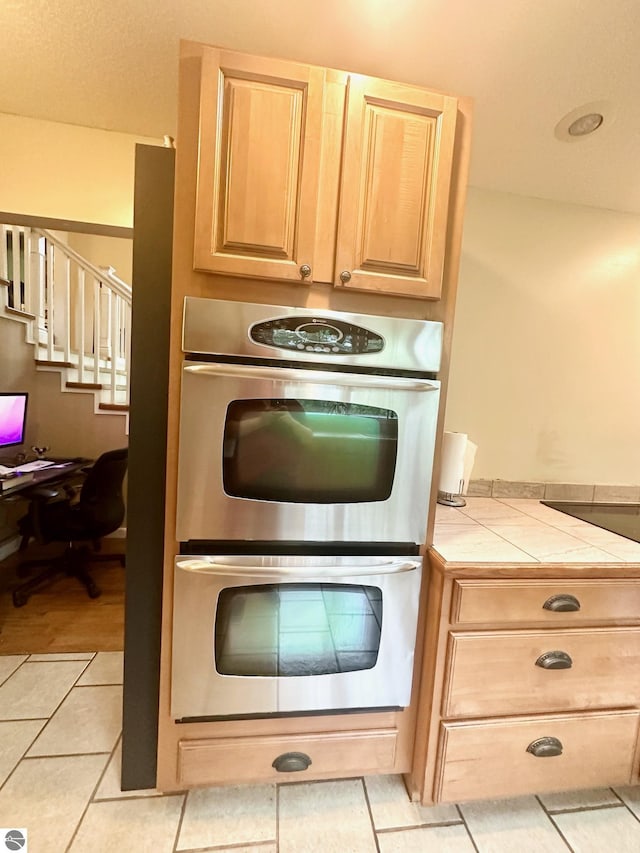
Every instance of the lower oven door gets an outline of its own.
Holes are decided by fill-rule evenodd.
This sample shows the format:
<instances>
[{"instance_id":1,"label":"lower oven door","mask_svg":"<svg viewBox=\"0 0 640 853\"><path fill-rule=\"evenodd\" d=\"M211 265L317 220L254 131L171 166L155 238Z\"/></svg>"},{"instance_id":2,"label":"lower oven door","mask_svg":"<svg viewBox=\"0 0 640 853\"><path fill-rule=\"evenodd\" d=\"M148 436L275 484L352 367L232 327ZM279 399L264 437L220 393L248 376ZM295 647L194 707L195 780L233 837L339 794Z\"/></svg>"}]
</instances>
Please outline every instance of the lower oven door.
<instances>
[{"instance_id":1,"label":"lower oven door","mask_svg":"<svg viewBox=\"0 0 640 853\"><path fill-rule=\"evenodd\" d=\"M405 707L410 700L421 575L421 559L404 557L218 556L179 556L175 563L171 712L174 719L236 717L282 713L339 711Z\"/></svg>"}]
</instances>

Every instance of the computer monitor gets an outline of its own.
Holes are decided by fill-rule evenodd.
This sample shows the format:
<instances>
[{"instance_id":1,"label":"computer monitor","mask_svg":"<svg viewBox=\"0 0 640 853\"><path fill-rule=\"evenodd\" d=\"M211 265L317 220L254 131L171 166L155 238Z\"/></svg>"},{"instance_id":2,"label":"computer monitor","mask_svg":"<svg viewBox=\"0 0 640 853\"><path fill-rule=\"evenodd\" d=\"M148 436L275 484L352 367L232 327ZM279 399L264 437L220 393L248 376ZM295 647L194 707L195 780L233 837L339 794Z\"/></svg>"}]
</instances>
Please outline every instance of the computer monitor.
<instances>
[{"instance_id":1,"label":"computer monitor","mask_svg":"<svg viewBox=\"0 0 640 853\"><path fill-rule=\"evenodd\" d=\"M24 444L25 435L28 392L0 392L0 449Z\"/></svg>"}]
</instances>

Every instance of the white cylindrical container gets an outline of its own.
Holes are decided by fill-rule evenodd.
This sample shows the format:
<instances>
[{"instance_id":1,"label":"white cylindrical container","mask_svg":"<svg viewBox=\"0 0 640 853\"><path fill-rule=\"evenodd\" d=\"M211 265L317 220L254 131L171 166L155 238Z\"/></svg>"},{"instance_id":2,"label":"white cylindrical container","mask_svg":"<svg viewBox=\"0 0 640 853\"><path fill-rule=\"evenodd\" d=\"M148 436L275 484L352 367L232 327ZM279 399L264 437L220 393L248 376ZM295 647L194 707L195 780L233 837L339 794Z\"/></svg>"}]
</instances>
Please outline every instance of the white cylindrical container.
<instances>
[{"instance_id":1,"label":"white cylindrical container","mask_svg":"<svg viewBox=\"0 0 640 853\"><path fill-rule=\"evenodd\" d=\"M466 502L461 496L466 493L477 446L468 439L468 435L464 433L445 431L443 437L438 499L439 503L452 506L464 506Z\"/></svg>"}]
</instances>

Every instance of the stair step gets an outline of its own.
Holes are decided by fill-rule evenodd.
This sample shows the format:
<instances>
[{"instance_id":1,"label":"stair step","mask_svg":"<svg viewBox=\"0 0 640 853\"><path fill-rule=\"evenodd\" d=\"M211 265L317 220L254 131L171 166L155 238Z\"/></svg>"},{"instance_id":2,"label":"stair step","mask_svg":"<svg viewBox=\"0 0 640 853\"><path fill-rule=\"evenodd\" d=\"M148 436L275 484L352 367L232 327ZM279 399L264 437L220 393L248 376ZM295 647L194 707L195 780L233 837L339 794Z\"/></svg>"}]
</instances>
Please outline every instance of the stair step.
<instances>
[{"instance_id":1,"label":"stair step","mask_svg":"<svg viewBox=\"0 0 640 853\"><path fill-rule=\"evenodd\" d=\"M21 318L27 320L35 320L37 315L9 306L5 306L5 312Z\"/></svg>"},{"instance_id":2,"label":"stair step","mask_svg":"<svg viewBox=\"0 0 640 853\"><path fill-rule=\"evenodd\" d=\"M36 359L35 362L36 366L41 367L69 368L74 368L74 363L66 361L50 360L46 360Z\"/></svg>"},{"instance_id":3,"label":"stair step","mask_svg":"<svg viewBox=\"0 0 640 853\"><path fill-rule=\"evenodd\" d=\"M72 381L67 381L64 387L76 389L95 390L102 390L103 386L101 383L95 383Z\"/></svg>"},{"instance_id":4,"label":"stair step","mask_svg":"<svg viewBox=\"0 0 640 853\"><path fill-rule=\"evenodd\" d=\"M129 404L105 403L100 403L98 407L100 410L111 411L116 411L129 412Z\"/></svg>"}]
</instances>

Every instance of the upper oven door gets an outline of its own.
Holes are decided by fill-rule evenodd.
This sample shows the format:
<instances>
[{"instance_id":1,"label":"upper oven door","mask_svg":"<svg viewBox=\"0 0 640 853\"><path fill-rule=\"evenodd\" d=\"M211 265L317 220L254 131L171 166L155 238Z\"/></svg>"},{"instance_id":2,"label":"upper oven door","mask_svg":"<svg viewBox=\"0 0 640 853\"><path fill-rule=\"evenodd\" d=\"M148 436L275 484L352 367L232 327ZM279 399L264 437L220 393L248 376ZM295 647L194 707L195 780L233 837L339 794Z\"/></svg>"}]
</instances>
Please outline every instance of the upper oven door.
<instances>
[{"instance_id":1,"label":"upper oven door","mask_svg":"<svg viewBox=\"0 0 640 853\"><path fill-rule=\"evenodd\" d=\"M272 367L188 362L183 366L177 520L178 540L255 540L424 542L439 398L439 382L374 375L362 375Z\"/></svg>"}]
</instances>

